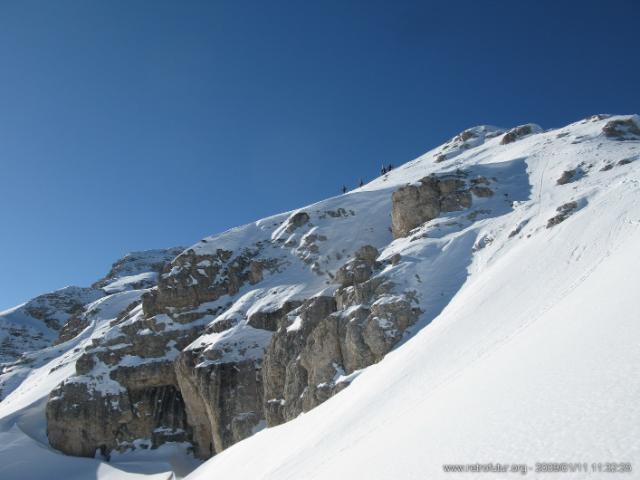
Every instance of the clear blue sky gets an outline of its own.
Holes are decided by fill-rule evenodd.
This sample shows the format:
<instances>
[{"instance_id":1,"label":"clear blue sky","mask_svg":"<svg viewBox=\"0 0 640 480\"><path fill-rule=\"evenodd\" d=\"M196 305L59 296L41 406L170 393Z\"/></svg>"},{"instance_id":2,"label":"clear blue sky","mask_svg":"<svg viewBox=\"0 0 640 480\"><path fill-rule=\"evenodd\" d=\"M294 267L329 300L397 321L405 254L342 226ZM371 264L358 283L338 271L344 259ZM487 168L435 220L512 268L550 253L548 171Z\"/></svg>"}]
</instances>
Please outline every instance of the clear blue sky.
<instances>
[{"instance_id":1,"label":"clear blue sky","mask_svg":"<svg viewBox=\"0 0 640 480\"><path fill-rule=\"evenodd\" d=\"M338 193L341 186L376 176L381 162L404 163L469 126L486 123L509 126L532 121L551 128L600 112L640 112L640 1L563 1L317 1L33 1L0 1L0 260L0 310L41 293L70 284L87 285L105 273L112 262L128 251L193 243L204 236Z\"/></svg>"}]
</instances>

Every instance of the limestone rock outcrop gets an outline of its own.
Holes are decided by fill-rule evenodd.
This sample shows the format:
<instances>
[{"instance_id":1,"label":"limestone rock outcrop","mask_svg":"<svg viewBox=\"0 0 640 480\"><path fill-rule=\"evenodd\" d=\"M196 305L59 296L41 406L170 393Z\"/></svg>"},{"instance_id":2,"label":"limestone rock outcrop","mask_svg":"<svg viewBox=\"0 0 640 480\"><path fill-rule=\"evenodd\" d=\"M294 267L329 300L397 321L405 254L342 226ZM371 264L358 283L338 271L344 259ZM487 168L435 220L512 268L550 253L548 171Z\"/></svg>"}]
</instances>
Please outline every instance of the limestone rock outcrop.
<instances>
[{"instance_id":1,"label":"limestone rock outcrop","mask_svg":"<svg viewBox=\"0 0 640 480\"><path fill-rule=\"evenodd\" d=\"M219 340L212 345L205 343L202 347L195 343L180 354L175 364L175 369L179 387L184 396L189 422L193 429L195 453L201 458L207 458L252 434L264 426L263 399L264 383L261 371L264 349L277 325L286 314L301 303L296 301L286 303L275 311L258 311L239 323L225 323L215 334L219 334Z\"/></svg>"},{"instance_id":2,"label":"limestone rock outcrop","mask_svg":"<svg viewBox=\"0 0 640 480\"><path fill-rule=\"evenodd\" d=\"M287 223L287 227L286 229L288 233L293 233L297 229L303 226L309 222L310 218L309 214L303 211L299 211L294 214L288 219Z\"/></svg>"},{"instance_id":3,"label":"limestone rock outcrop","mask_svg":"<svg viewBox=\"0 0 640 480\"><path fill-rule=\"evenodd\" d=\"M165 264L169 263L185 249L184 247L175 247L171 248L132 252L113 263L110 270L105 277L93 284L91 288L99 288L109 292L126 289L138 289L149 288L155 286L157 278L157 274L161 271Z\"/></svg>"},{"instance_id":4,"label":"limestone rock outcrop","mask_svg":"<svg viewBox=\"0 0 640 480\"><path fill-rule=\"evenodd\" d=\"M640 139L640 121L637 116L633 116L625 119L617 119L607 122L602 129L603 134L607 137L619 140L636 140Z\"/></svg>"},{"instance_id":5,"label":"limestone rock outcrop","mask_svg":"<svg viewBox=\"0 0 640 480\"><path fill-rule=\"evenodd\" d=\"M532 124L526 124L514 128L505 133L500 143L504 145L514 142L522 138L535 133L539 133L543 130L538 125Z\"/></svg>"},{"instance_id":6,"label":"limestone rock outcrop","mask_svg":"<svg viewBox=\"0 0 640 480\"><path fill-rule=\"evenodd\" d=\"M423 178L416 184L409 184L401 187L393 193L391 217L392 221L392 231L395 238L405 237L415 228L428 221L435 219L443 213L458 211L471 208L473 195L480 197L489 197L493 195L493 190L487 186L490 182L486 177L479 177L468 180L465 172L457 171L451 174L431 175Z\"/></svg>"},{"instance_id":7,"label":"limestone rock outcrop","mask_svg":"<svg viewBox=\"0 0 640 480\"><path fill-rule=\"evenodd\" d=\"M299 357L305 347L307 338L319 323L335 311L335 301L332 297L320 296L306 301L286 317L286 321L281 321L265 353L263 368L265 412L266 421L268 425L276 425L296 417L300 413L311 408L310 393L304 392L307 386L308 372L303 366Z\"/></svg>"},{"instance_id":8,"label":"limestone rock outcrop","mask_svg":"<svg viewBox=\"0 0 640 480\"><path fill-rule=\"evenodd\" d=\"M198 350L187 350L180 355L175 367L180 389L185 397L188 418L194 433L193 443L198 457L207 458L252 434L259 426L262 419L262 386L259 362L251 359L220 363L213 362L201 364Z\"/></svg>"},{"instance_id":9,"label":"limestone rock outcrop","mask_svg":"<svg viewBox=\"0 0 640 480\"><path fill-rule=\"evenodd\" d=\"M67 454L92 457L98 449L124 451L141 442L149 447L156 447L167 441L191 441L191 429L186 420L186 411L175 373L173 359L195 336L199 329L190 328L170 330L154 319L144 319L139 305L118 320L110 334L88 346L76 364L76 375L59 385L50 395L46 410L49 441L53 447Z\"/></svg>"},{"instance_id":10,"label":"limestone rock outcrop","mask_svg":"<svg viewBox=\"0 0 640 480\"><path fill-rule=\"evenodd\" d=\"M546 228L551 228L563 222L578 209L578 203L574 201L561 205L557 209L557 214L549 219L547 223Z\"/></svg>"},{"instance_id":11,"label":"limestone rock outcrop","mask_svg":"<svg viewBox=\"0 0 640 480\"><path fill-rule=\"evenodd\" d=\"M436 162L438 163L453 159L462 153L472 148L479 146L487 140L495 137L505 132L497 127L483 125L464 130L444 144L439 150L436 156Z\"/></svg>"},{"instance_id":12,"label":"limestone rock outcrop","mask_svg":"<svg viewBox=\"0 0 640 480\"><path fill-rule=\"evenodd\" d=\"M93 340L76 363L76 376L64 382L51 394L47 408L49 442L55 448L72 455L91 456L97 451L128 450L141 441L155 447L167 441L188 441L193 445L197 455L206 458L251 434L262 418L262 387L259 372L261 355L277 322L276 313L259 311L252 314L249 323L240 326L253 332L253 336L246 337L247 344L239 347L235 337L208 349L185 348L204 333L229 333L239 324L232 316L210 323L230 306L228 301L213 305L217 299L235 296L243 286L261 282L267 274L278 270L279 260L259 256L262 246L258 244L236 253L218 248L214 254L200 255L190 248L161 269L157 288L144 290L112 323L108 335ZM171 422L154 414L148 419L152 406L146 401L161 391L163 396L180 415L174 415ZM230 360L226 353L237 348L236 355ZM77 442L68 440L69 436L84 440Z\"/></svg>"},{"instance_id":13,"label":"limestone rock outcrop","mask_svg":"<svg viewBox=\"0 0 640 480\"><path fill-rule=\"evenodd\" d=\"M273 259L259 261L255 259L261 251L261 245L255 245L251 248L247 247L237 254L228 250L218 248L214 254L203 255L198 254L192 249L187 250L177 257L170 263L166 264L160 275L157 288L147 294L143 299L144 309L148 316L164 312L164 308L183 309L194 308L204 303L212 301L226 295L235 295L245 283L254 284L262 279L264 269L275 271L278 267L278 261Z\"/></svg>"},{"instance_id":14,"label":"limestone rock outcrop","mask_svg":"<svg viewBox=\"0 0 640 480\"><path fill-rule=\"evenodd\" d=\"M190 427L187 423L184 404L180 391L171 385L131 389L121 393L110 392L103 395L96 395L86 383L72 382L60 386L51 393L47 406L48 436L50 443L57 449L67 454L79 456L94 457L97 451L125 450L130 447L154 448L168 441L191 441Z\"/></svg>"},{"instance_id":15,"label":"limestone rock outcrop","mask_svg":"<svg viewBox=\"0 0 640 480\"><path fill-rule=\"evenodd\" d=\"M283 318L266 351L263 366L265 413L267 425L272 426L288 421L320 404L347 386L353 373L381 360L400 340L407 328L415 322L420 313L409 291L400 295L393 294L394 286L382 276L374 276L375 271L381 267L376 260L378 251L373 246L364 246L356 252L354 258L340 269L345 273L335 276L341 285L332 297L320 296L308 300Z\"/></svg>"},{"instance_id":16,"label":"limestone rock outcrop","mask_svg":"<svg viewBox=\"0 0 640 480\"><path fill-rule=\"evenodd\" d=\"M180 352L201 333L203 325L197 321L214 310L206 310L181 316L179 311L170 310L171 316L153 302L158 298L158 290L134 289L141 277L149 280L157 278L157 270L164 271L162 261L176 250L143 252L128 256L116 263L105 279L99 282L103 290L114 292L101 303L92 306L79 317L70 319L61 335L61 341L86 327L90 320L104 309L119 312L105 335L94 338L84 349L76 364L76 375L63 382L50 395L46 410L48 435L51 446L65 453L82 456L93 456L96 451L126 450L138 446L156 447L167 441L181 441L192 442L192 431L186 420L186 410L175 372L174 362ZM174 283L166 287L188 292L189 285ZM153 315L144 314L143 300L150 312L163 312ZM118 288L108 289L116 283ZM149 272L139 271L153 269Z\"/></svg>"},{"instance_id":17,"label":"limestone rock outcrop","mask_svg":"<svg viewBox=\"0 0 640 480\"><path fill-rule=\"evenodd\" d=\"M113 323L108 335L93 340L76 363L76 375L61 384L51 393L47 406L48 435L51 445L67 454L93 457L97 452L125 451L131 448L154 448L168 441L190 442L197 457L208 458L268 425L277 425L315 407L348 385L352 374L378 361L400 341L404 333L416 320L420 311L410 292L395 293L393 284L381 275L382 263L377 260L379 251L371 245L363 245L336 272L334 293L299 301L289 300L275 310L235 311L225 301L214 307L215 301L232 295L256 278L255 262L268 267L274 264L254 254L233 263L233 255L218 250L217 257L225 266L201 263L207 259L188 251L162 270L168 274L157 289L145 293L142 300L125 309ZM220 291L214 295L186 294L196 305L183 301L179 307L166 305L174 291L192 292L193 264L205 270L211 288L203 292ZM205 297L210 302L198 303Z\"/></svg>"},{"instance_id":18,"label":"limestone rock outcrop","mask_svg":"<svg viewBox=\"0 0 640 480\"><path fill-rule=\"evenodd\" d=\"M45 348L55 343L58 336L70 320L79 316L88 304L104 296L104 292L100 289L76 287L71 286L39 296L16 308L0 313L0 364L7 362L28 362L24 356L30 352Z\"/></svg>"},{"instance_id":19,"label":"limestone rock outcrop","mask_svg":"<svg viewBox=\"0 0 640 480\"><path fill-rule=\"evenodd\" d=\"M559 185L563 185L571 182L574 181L578 173L578 169L570 169L572 170L567 170L563 172L556 182Z\"/></svg>"}]
</instances>

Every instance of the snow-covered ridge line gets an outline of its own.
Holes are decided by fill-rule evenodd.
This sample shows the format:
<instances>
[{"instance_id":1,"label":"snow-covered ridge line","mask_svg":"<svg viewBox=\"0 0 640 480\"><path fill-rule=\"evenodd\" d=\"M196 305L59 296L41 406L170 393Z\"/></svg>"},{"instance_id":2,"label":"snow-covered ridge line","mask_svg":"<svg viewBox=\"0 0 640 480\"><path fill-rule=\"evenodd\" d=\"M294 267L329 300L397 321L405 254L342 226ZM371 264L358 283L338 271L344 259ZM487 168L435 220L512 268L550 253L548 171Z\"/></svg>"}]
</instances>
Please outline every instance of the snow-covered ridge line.
<instances>
[{"instance_id":1,"label":"snow-covered ridge line","mask_svg":"<svg viewBox=\"0 0 640 480\"><path fill-rule=\"evenodd\" d=\"M543 459L562 461L578 457L610 456L628 465L640 459L640 413L634 400L639 392L640 328L635 319L634 275L640 262L640 194L640 122L638 116L612 116L598 115L557 130L530 132L512 142L500 136L475 145L448 159L437 161L442 149L437 149L362 188L374 189L391 184L410 184L421 205L432 208L436 184L415 181L426 174L520 162L524 164L529 187L502 192L510 211L478 220L469 230L456 218L434 218L389 245L378 258L408 257L423 268L416 276L425 279L420 303L425 311L418 325L431 324L378 364L365 370L345 392L280 428L266 430L217 455L188 478L196 479L230 475L240 479L347 478L450 478L441 465L498 461L507 465ZM415 278L405 265L404 279ZM431 255L438 243L447 249ZM584 478L585 472L577 472L567 478Z\"/></svg>"},{"instance_id":2,"label":"snow-covered ridge line","mask_svg":"<svg viewBox=\"0 0 640 480\"><path fill-rule=\"evenodd\" d=\"M351 402L378 405L379 418L387 418L386 401L377 402L376 371L395 378L386 365L393 364L431 389L484 354L502 348L504 338L516 338L539 314L528 301L518 299L529 316L507 309L500 288L524 282L510 266L515 261L536 273L529 280L536 298L574 277L581 278L596 267L601 250L590 252L587 241L575 242L591 219L606 224L616 245L633 232L634 217L623 216L637 208L640 120L637 116L595 116L559 129L544 131L533 123L505 130L484 126L465 130L449 142L349 193L210 236L187 249L173 249L159 276L152 270L115 269L99 287L110 295L94 303L87 322L71 330L77 334L24 371L40 372L42 396L53 390L47 409L49 442L66 453L91 456L98 452L127 452L145 445L161 449L173 444L190 444L198 457L219 456L205 474L235 471L243 478L263 478L278 470L297 477L301 471L286 466L296 464L297 448L291 446L291 457L273 453L273 464L236 465L234 452L276 435L279 444L289 445L277 432L309 428L299 414L326 421L327 404L339 406L350 423L359 420L346 406ZM455 311L466 308L462 298L480 310L476 297L511 314L512 320L504 320L498 308L492 316L482 315L481 327ZM27 383L15 382L14 394L0 405L0 413L25 401ZM420 350L420 365L434 365L427 375L393 359L416 356ZM574 243L568 258L545 251L546 244L565 247ZM563 273L555 264L578 262L579 268ZM292 420L285 428L259 430ZM591 232L593 243L602 244L597 232ZM459 341L445 332L458 331ZM334 432L346 433L330 421ZM541 265L529 263L534 254ZM620 218L624 228L614 227Z\"/></svg>"}]
</instances>

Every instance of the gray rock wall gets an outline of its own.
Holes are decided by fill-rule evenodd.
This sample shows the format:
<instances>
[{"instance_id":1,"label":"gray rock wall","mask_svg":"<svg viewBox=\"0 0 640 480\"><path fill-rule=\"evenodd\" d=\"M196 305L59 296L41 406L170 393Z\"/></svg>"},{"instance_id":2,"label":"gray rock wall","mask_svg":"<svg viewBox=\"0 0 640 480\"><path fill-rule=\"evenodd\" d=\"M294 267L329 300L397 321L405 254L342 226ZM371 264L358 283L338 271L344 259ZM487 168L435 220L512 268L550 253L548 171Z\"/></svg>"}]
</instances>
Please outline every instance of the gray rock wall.
<instances>
[{"instance_id":1,"label":"gray rock wall","mask_svg":"<svg viewBox=\"0 0 640 480\"><path fill-rule=\"evenodd\" d=\"M489 188L481 186L478 179L474 179L476 183L467 183L464 172L458 172L453 174L437 176L432 174L420 180L418 184L411 184L401 187L392 194L392 231L395 239L407 236L410 231L428 221L435 219L443 213L462 210L472 207L472 192L477 196L489 196L493 194Z\"/></svg>"}]
</instances>

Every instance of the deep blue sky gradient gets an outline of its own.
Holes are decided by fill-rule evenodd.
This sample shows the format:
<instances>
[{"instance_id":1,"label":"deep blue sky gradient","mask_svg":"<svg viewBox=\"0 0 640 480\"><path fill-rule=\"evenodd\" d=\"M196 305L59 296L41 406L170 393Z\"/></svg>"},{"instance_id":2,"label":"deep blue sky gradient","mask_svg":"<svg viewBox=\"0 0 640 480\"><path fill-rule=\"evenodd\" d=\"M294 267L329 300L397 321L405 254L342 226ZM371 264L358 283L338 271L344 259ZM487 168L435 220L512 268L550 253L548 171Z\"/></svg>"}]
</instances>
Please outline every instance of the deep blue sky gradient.
<instances>
[{"instance_id":1,"label":"deep blue sky gradient","mask_svg":"<svg viewBox=\"0 0 640 480\"><path fill-rule=\"evenodd\" d=\"M340 187L376 177L381 162L403 163L438 145L466 127L484 123L508 127L531 121L546 127L559 126L597 112L640 112L639 77L640 1L438 1L174 1L15 1L0 1L0 310L38 294L70 284L87 285L105 273L112 262L128 251L194 243L203 236L339 193Z\"/></svg>"}]
</instances>

